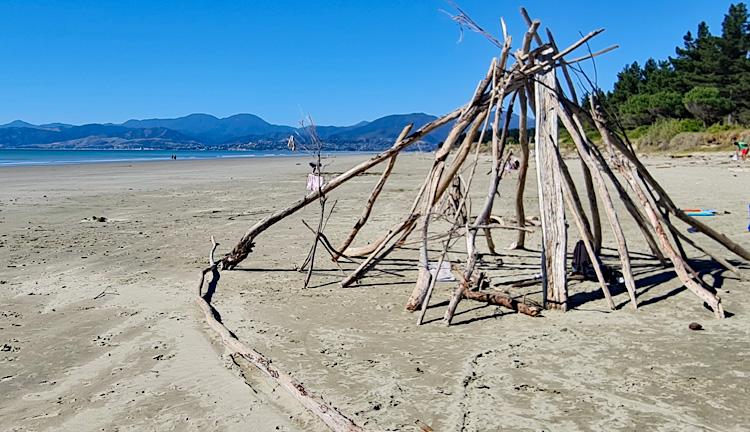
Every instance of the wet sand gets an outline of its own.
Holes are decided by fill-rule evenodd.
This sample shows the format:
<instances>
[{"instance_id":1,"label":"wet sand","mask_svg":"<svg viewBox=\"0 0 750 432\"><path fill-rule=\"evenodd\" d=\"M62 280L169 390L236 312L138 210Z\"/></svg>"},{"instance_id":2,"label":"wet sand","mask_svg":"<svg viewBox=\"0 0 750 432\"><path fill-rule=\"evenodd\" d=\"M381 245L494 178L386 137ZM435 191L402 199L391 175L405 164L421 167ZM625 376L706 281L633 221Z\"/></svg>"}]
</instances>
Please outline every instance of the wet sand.
<instances>
[{"instance_id":1,"label":"wet sand","mask_svg":"<svg viewBox=\"0 0 750 432\"><path fill-rule=\"evenodd\" d=\"M593 282L570 283L573 308L569 313L545 312L543 318L532 318L478 303L462 302L452 327L443 326L441 318L454 283L438 283L425 326L415 327L416 316L402 309L416 278L417 246L409 243L357 286L343 289L337 283L355 265L343 262L341 270L319 251L311 288L302 289L305 274L295 271L307 254L313 236L299 221L316 222L318 210L314 205L262 234L252 255L234 272L222 272L214 302L228 328L368 430L417 430L416 419L439 431L480 430L744 430L750 422L750 306L750 286L688 248L696 266L717 289L730 318L718 322L669 270L657 267L636 227L622 213L636 273L641 309L633 311L624 292L616 293L617 311L609 311ZM227 252L251 224L304 195L307 158L187 161L0 169L0 430L325 430L323 426L255 371L235 364L205 325L193 301L200 269L206 265L210 234L220 242L218 253ZM750 167L717 155L675 159L652 157L644 160L680 206L710 208L730 213L703 219L749 249L748 215ZM400 157L393 175L356 245L374 239L403 215L431 163L431 155L411 154ZM336 208L324 232L337 244L348 232L377 176L357 177L328 198ZM502 255L484 258L482 265L497 284L537 274L539 254L504 250L516 235L504 230L495 239ZM494 213L509 220L514 216L512 197L517 177L504 178ZM329 160L328 172L341 172L363 157L344 156ZM527 188L527 215L538 215L533 170ZM604 219L606 263L616 264L611 236ZM509 292L539 300L538 286ZM529 249L539 250L539 230L527 237ZM449 257L456 265L466 259L459 246ZM473 207L478 208L486 180L480 179ZM711 241L689 233L714 251L721 251ZM704 325L705 331L687 330L693 320ZM722 252L747 272L749 266ZM576 177L580 174L577 161L569 161ZM577 236L571 225L569 251ZM106 216L107 222L92 221L92 216ZM478 174L486 173L486 157Z\"/></svg>"}]
</instances>

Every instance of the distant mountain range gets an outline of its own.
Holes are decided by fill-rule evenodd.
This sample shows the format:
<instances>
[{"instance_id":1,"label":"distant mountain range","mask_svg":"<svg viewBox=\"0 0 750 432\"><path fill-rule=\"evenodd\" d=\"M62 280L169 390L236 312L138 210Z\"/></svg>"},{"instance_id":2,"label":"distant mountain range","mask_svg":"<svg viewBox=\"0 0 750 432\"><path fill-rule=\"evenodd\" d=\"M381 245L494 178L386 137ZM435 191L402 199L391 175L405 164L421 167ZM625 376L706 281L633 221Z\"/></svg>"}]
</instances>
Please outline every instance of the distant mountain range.
<instances>
[{"instance_id":1,"label":"distant mountain range","mask_svg":"<svg viewBox=\"0 0 750 432\"><path fill-rule=\"evenodd\" d=\"M307 129L269 123L254 114L239 114L224 118L219 118L206 114L192 114L172 119L159 119L129 120L121 124L90 124L78 126L60 123L36 125L18 120L0 126L0 148L9 149L210 149L252 149L265 150L286 148L288 137L294 135L296 140L303 144L309 140L310 134ZM414 123L413 131L438 117L422 113L388 115L369 122L363 121L351 126L315 126L316 133L329 150L380 150L389 147L408 123ZM424 138L419 147L428 150L434 149L445 139L450 129L450 125L445 125ZM511 127L518 127L518 118L514 116L511 120Z\"/></svg>"}]
</instances>

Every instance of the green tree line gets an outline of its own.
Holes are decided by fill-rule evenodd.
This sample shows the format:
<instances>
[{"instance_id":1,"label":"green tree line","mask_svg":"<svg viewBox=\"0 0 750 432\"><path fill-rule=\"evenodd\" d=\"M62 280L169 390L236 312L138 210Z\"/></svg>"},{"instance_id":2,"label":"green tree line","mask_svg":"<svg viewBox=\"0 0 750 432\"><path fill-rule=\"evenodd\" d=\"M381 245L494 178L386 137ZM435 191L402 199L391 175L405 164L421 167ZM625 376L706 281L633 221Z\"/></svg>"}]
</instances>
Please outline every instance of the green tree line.
<instances>
[{"instance_id":1,"label":"green tree line","mask_svg":"<svg viewBox=\"0 0 750 432\"><path fill-rule=\"evenodd\" d=\"M618 116L625 127L632 128L651 124L662 118L684 119L693 117L705 127L716 123L750 125L750 27L746 3L731 4L723 20L720 36L712 34L706 22L700 23L695 34L689 31L683 38L683 45L675 48L675 56L662 60L649 59L642 66L636 62L626 66L619 74L612 90L603 97L605 104Z\"/></svg>"}]
</instances>

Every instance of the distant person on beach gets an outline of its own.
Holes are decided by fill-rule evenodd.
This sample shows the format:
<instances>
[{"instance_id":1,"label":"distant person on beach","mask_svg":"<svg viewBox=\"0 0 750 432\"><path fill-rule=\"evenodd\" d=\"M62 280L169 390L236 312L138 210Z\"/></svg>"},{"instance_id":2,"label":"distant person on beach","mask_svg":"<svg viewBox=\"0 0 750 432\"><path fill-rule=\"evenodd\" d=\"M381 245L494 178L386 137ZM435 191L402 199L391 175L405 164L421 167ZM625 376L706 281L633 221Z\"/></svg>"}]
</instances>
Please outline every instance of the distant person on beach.
<instances>
[{"instance_id":1,"label":"distant person on beach","mask_svg":"<svg viewBox=\"0 0 750 432\"><path fill-rule=\"evenodd\" d=\"M743 141L737 141L735 142L736 150L736 154L737 158L743 160L741 161L745 161L747 158L749 148L747 143Z\"/></svg>"},{"instance_id":2,"label":"distant person on beach","mask_svg":"<svg viewBox=\"0 0 750 432\"><path fill-rule=\"evenodd\" d=\"M507 161L504 167L505 172L510 172L518 170L520 167L520 161L517 157L511 156Z\"/></svg>"}]
</instances>

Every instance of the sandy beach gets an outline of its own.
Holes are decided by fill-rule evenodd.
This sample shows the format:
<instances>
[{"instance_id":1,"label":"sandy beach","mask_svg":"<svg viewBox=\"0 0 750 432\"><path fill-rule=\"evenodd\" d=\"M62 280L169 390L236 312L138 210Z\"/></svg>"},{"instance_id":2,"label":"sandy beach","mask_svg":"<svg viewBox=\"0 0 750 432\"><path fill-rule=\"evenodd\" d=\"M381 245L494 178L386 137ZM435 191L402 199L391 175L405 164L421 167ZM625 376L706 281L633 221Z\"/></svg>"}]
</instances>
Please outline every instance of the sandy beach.
<instances>
[{"instance_id":1,"label":"sandy beach","mask_svg":"<svg viewBox=\"0 0 750 432\"><path fill-rule=\"evenodd\" d=\"M343 262L341 270L321 251L310 288L302 289L305 275L295 270L304 260L313 237L300 221L316 222L318 208L313 205L262 234L253 253L236 271L223 271L213 303L232 332L368 430L418 430L417 419L437 431L529 430L539 431L618 430L743 431L750 426L750 286L690 248L693 264L718 291L729 317L719 321L678 280L672 270L656 267L636 226L623 216L636 275L641 309L634 312L624 291L616 294L617 311L609 311L594 282L570 282L573 309L567 313L547 312L537 318L509 313L506 309L463 301L452 327L440 321L455 283L438 283L425 326L415 326L416 316L403 310L416 278L417 250L409 243L357 286L342 289L338 283L355 265ZM191 430L242 431L322 431L327 429L280 389L269 384L261 374L227 355L193 302L200 270L206 266L211 234L220 244L217 254L226 253L254 222L304 196L308 157L256 159L120 163L0 169L0 431ZM714 208L721 213L704 221L749 249L748 215L750 167L717 154L686 158L648 157L643 160L681 208ZM363 244L391 226L409 205L433 159L429 154L403 154L356 245ZM328 199L336 208L324 232L337 244L347 235L379 173L379 168L338 188ZM494 285L539 273L537 254L505 250L516 234L504 230L495 238L502 255L484 258ZM494 215L512 219L516 175L503 179ZM527 215L539 215L534 172L529 173L526 200ZM328 173L342 172L364 156L340 156L326 161ZM703 237L696 240L750 273L749 266ZM605 226L605 261L616 265L612 235ZM538 252L540 236L537 228L526 244ZM540 297L539 286L511 293ZM486 182L487 160L484 156L478 181ZM458 251L448 256L455 265L466 258ZM702 323L704 331L689 331L690 322ZM573 175L580 178L579 162L571 160ZM569 251L577 238L571 225Z\"/></svg>"}]
</instances>

